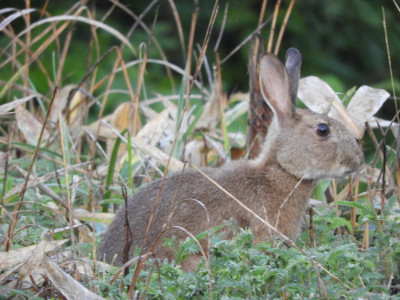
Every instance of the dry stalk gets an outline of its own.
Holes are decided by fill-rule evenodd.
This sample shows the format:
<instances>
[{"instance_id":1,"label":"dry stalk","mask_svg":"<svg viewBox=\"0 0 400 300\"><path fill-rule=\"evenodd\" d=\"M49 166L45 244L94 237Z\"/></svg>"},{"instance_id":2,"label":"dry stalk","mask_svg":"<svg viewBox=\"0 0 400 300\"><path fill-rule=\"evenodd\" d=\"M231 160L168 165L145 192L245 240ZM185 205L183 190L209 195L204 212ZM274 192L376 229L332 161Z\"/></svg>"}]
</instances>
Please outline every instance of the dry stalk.
<instances>
[{"instance_id":1,"label":"dry stalk","mask_svg":"<svg viewBox=\"0 0 400 300\"><path fill-rule=\"evenodd\" d=\"M58 89L55 89L44 121L41 129L36 147L30 164L24 184L23 188L21 192L17 203L14 208L15 216L11 218L9 227L8 229L6 241L4 243L4 251L9 251L12 241L14 235L14 231L17 223L18 222L19 212L26 190L29 180L30 175L33 169L34 164L37 156L42 138L53 103Z\"/></svg>"},{"instance_id":2,"label":"dry stalk","mask_svg":"<svg viewBox=\"0 0 400 300\"><path fill-rule=\"evenodd\" d=\"M278 55L282 39L290 16L294 5L295 4L295 0L291 0L291 1L285 15L285 17L280 30L277 41L275 47L274 54L277 55Z\"/></svg>"},{"instance_id":3,"label":"dry stalk","mask_svg":"<svg viewBox=\"0 0 400 300\"><path fill-rule=\"evenodd\" d=\"M270 32L267 49L267 52L270 53L272 52L273 43L274 39L274 35L276 26L277 18L279 13L281 2L281 0L278 0L276 3L272 21Z\"/></svg>"}]
</instances>

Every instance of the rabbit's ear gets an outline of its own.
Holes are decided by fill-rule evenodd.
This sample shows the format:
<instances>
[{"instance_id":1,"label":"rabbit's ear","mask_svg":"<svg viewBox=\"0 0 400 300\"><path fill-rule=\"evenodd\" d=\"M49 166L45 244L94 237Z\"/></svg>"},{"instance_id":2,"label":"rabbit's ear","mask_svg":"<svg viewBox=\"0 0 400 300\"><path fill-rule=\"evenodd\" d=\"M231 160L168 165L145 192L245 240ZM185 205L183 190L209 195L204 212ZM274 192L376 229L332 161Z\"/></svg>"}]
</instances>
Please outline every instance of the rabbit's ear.
<instances>
[{"instance_id":1,"label":"rabbit's ear","mask_svg":"<svg viewBox=\"0 0 400 300\"><path fill-rule=\"evenodd\" d=\"M291 100L294 107L297 99L298 84L299 84L302 59L301 54L298 49L294 48L291 48L287 50L285 58L285 65L288 73L290 85L290 92Z\"/></svg>"},{"instance_id":2,"label":"rabbit's ear","mask_svg":"<svg viewBox=\"0 0 400 300\"><path fill-rule=\"evenodd\" d=\"M260 86L264 99L272 110L277 118L280 125L284 124L285 120L293 118L294 113L294 108L290 96L290 90L288 74L286 69L282 62L275 55L267 54L260 59Z\"/></svg>"}]
</instances>

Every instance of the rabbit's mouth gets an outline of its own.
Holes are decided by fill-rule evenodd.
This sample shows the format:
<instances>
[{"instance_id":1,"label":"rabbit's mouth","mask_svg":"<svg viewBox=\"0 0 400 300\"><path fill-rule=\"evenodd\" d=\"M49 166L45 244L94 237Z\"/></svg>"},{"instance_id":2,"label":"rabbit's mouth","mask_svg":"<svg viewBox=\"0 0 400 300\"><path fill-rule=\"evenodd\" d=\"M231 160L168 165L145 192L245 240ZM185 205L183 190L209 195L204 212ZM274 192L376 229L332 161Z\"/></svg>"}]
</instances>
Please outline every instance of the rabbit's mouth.
<instances>
[{"instance_id":1,"label":"rabbit's mouth","mask_svg":"<svg viewBox=\"0 0 400 300\"><path fill-rule=\"evenodd\" d=\"M364 164L361 160L356 166L350 168L348 167L339 168L338 170L338 172L341 168L342 170L341 174L338 174L338 176L334 176L333 178L338 179L343 178L347 176L352 174L356 174L360 172L363 168Z\"/></svg>"},{"instance_id":2,"label":"rabbit's mouth","mask_svg":"<svg viewBox=\"0 0 400 300\"><path fill-rule=\"evenodd\" d=\"M342 178L349 175L354 174L360 173L359 172L361 169L361 167L356 170L351 170L345 171L343 175L337 178Z\"/></svg>"},{"instance_id":3,"label":"rabbit's mouth","mask_svg":"<svg viewBox=\"0 0 400 300\"><path fill-rule=\"evenodd\" d=\"M349 167L349 166L344 164L329 171L325 170L317 171L313 169L304 170L304 173L303 178L306 179L318 181L321 180L338 179L342 179L351 174L355 174L360 172L364 163L359 163L361 164L358 164L353 167Z\"/></svg>"}]
</instances>

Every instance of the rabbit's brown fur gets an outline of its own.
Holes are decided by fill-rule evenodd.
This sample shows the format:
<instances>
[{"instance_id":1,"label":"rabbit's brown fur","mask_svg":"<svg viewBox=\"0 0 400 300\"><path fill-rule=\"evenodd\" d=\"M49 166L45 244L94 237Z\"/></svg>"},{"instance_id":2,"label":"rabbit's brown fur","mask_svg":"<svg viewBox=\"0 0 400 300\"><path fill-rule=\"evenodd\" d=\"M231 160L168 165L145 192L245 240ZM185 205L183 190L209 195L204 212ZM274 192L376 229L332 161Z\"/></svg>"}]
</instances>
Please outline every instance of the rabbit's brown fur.
<instances>
[{"instance_id":1,"label":"rabbit's brown fur","mask_svg":"<svg viewBox=\"0 0 400 300\"><path fill-rule=\"evenodd\" d=\"M253 211L291 239L296 239L300 232L302 220L308 205L308 199L317 181L321 179L341 177L360 168L363 163L363 153L353 137L341 123L328 117L305 110L294 109L301 58L297 50L290 49L288 53L287 68L273 55L267 55L262 58L260 64L260 81L264 97L274 112L275 116L268 133L264 147L257 159L250 161L238 161L226 164L219 168L203 168L204 172ZM227 219L235 219L241 227L250 228L255 236L255 243L260 242L271 234L268 228L242 208L233 200L197 171L192 169L186 169L183 174L179 172L166 177L162 187L158 205L145 247L149 247L164 228L173 202L175 206L170 225L183 227L194 235L210 228L220 225ZM157 180L140 189L128 203L128 217L133 236L133 242L130 253L132 258L134 248L142 246L144 236L161 181ZM109 262L113 261L115 255L114 265L122 265L122 255L125 244L125 210L121 209L107 230L99 247L99 257ZM173 252L162 247L162 239L152 251L157 258L173 259ZM168 229L164 236L169 237L174 235L180 240L188 237L183 231L176 229ZM206 213L200 205L190 199L195 199L203 203L210 215L210 224L207 223ZM318 131L320 124L328 126L330 133L326 136Z\"/></svg>"}]
</instances>

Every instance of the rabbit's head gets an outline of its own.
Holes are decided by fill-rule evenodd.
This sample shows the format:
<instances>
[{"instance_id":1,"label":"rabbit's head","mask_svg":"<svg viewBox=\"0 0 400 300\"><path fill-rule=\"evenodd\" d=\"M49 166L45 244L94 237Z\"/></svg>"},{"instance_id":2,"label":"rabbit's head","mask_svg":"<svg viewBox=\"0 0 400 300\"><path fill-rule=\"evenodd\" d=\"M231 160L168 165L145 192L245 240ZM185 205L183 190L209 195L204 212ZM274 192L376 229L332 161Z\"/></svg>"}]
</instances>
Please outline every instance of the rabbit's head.
<instances>
[{"instance_id":1,"label":"rabbit's head","mask_svg":"<svg viewBox=\"0 0 400 300\"><path fill-rule=\"evenodd\" d=\"M274 113L274 119L269 129L264 150L268 152L268 156L272 156L281 167L296 177L311 180L316 180L342 177L359 169L364 161L363 153L356 140L343 124L327 116L315 113L308 110L296 109L295 104L297 96L297 87L300 74L301 56L298 50L292 48L287 51L286 66L275 56L271 54L264 55L260 62L260 83L263 97Z\"/></svg>"}]
</instances>

